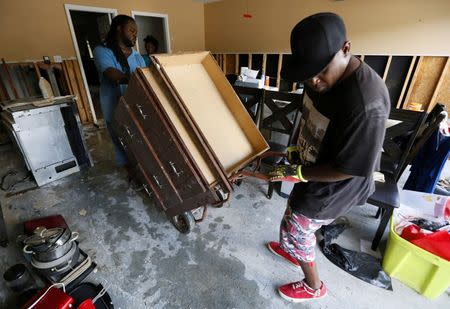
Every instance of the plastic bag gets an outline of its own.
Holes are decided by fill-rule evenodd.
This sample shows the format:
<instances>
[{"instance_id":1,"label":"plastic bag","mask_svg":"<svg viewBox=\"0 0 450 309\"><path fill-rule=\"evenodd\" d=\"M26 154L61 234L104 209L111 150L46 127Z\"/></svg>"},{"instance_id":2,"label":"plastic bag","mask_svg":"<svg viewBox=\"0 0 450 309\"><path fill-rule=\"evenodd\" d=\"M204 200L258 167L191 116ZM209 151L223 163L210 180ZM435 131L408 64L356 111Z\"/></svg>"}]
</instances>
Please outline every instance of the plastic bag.
<instances>
[{"instance_id":1,"label":"plastic bag","mask_svg":"<svg viewBox=\"0 0 450 309\"><path fill-rule=\"evenodd\" d=\"M424 219L418 219L410 221L412 223L423 229L435 232L448 225L448 223L447 222L443 223L440 223L431 221Z\"/></svg>"},{"instance_id":2,"label":"plastic bag","mask_svg":"<svg viewBox=\"0 0 450 309\"><path fill-rule=\"evenodd\" d=\"M403 229L401 237L409 241L413 244L429 252L447 260L450 261L450 234L446 231L441 231L430 233L426 233L422 232L420 227L414 224L413 224Z\"/></svg>"},{"instance_id":3,"label":"plastic bag","mask_svg":"<svg viewBox=\"0 0 450 309\"><path fill-rule=\"evenodd\" d=\"M392 291L392 285L390 276L383 271L380 260L368 254L349 250L342 247L335 243L331 243L348 227L345 223L330 225L321 227L322 234L325 238L321 241L320 245L324 254L332 263L354 276L362 280L378 287Z\"/></svg>"}]
</instances>

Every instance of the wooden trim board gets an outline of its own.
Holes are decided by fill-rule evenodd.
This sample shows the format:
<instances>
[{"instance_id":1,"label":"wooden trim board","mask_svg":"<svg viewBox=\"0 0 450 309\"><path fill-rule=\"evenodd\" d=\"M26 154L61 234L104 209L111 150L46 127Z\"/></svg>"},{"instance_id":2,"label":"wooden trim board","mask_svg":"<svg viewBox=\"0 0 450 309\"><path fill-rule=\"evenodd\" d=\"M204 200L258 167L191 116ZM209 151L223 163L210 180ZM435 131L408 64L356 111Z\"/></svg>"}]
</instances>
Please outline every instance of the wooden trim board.
<instances>
[{"instance_id":1,"label":"wooden trim board","mask_svg":"<svg viewBox=\"0 0 450 309\"><path fill-rule=\"evenodd\" d=\"M281 71L283 59L283 54L279 54L278 65L277 70L277 74L276 87L279 88L280 86L281 75Z\"/></svg>"},{"instance_id":2,"label":"wooden trim board","mask_svg":"<svg viewBox=\"0 0 450 309\"><path fill-rule=\"evenodd\" d=\"M266 75L266 68L267 54L263 54L262 70L262 74L265 75Z\"/></svg>"},{"instance_id":3,"label":"wooden trim board","mask_svg":"<svg viewBox=\"0 0 450 309\"><path fill-rule=\"evenodd\" d=\"M226 55L223 55L223 64L222 62L223 69L223 73L224 71L226 75L227 73L227 60Z\"/></svg>"},{"instance_id":4,"label":"wooden trim board","mask_svg":"<svg viewBox=\"0 0 450 309\"><path fill-rule=\"evenodd\" d=\"M440 90L438 94L437 93L436 103L446 104L445 105L450 112L450 69L448 66L448 59L447 61L447 67L446 71L444 76L443 74L442 84L440 86Z\"/></svg>"},{"instance_id":5,"label":"wooden trim board","mask_svg":"<svg viewBox=\"0 0 450 309\"><path fill-rule=\"evenodd\" d=\"M386 80L388 73L391 63L392 59L392 56L389 56L384 70L383 76L383 80L386 81Z\"/></svg>"},{"instance_id":6,"label":"wooden trim board","mask_svg":"<svg viewBox=\"0 0 450 309\"><path fill-rule=\"evenodd\" d=\"M406 108L410 100L413 90L417 77L419 74L419 70L422 64L424 57L422 56L420 56L417 62L416 69L413 74L409 88L404 101L403 108Z\"/></svg>"},{"instance_id":7,"label":"wooden trim board","mask_svg":"<svg viewBox=\"0 0 450 309\"><path fill-rule=\"evenodd\" d=\"M443 83L444 85L444 80L447 75L449 69L450 63L450 57L447 57L447 59L444 67L441 73L438 81L435 88L427 111L429 112L433 109L437 102L437 98L441 90ZM443 93L448 92L446 93L450 92L450 88L445 89L444 87L443 92Z\"/></svg>"},{"instance_id":8,"label":"wooden trim board","mask_svg":"<svg viewBox=\"0 0 450 309\"><path fill-rule=\"evenodd\" d=\"M405 102L407 107L411 103L418 103L422 104L422 109L426 111L432 102L433 95L438 85L442 73L445 68L447 60L447 57L421 57L422 59L416 70L415 75L414 83L411 83L410 87L411 91L408 98Z\"/></svg>"},{"instance_id":9,"label":"wooden trim board","mask_svg":"<svg viewBox=\"0 0 450 309\"><path fill-rule=\"evenodd\" d=\"M76 60L63 60L62 67L65 78L71 94L76 96L78 100L76 100L81 122L84 123L88 123L93 122L93 115L90 110L90 104L89 104L86 92L79 67Z\"/></svg>"},{"instance_id":10,"label":"wooden trim board","mask_svg":"<svg viewBox=\"0 0 450 309\"><path fill-rule=\"evenodd\" d=\"M402 102L403 102L403 98L409 82L411 74L413 70L414 66L416 62L417 57L415 56L413 56L404 82L403 85L396 107L399 108L397 109L401 108Z\"/></svg>"}]
</instances>

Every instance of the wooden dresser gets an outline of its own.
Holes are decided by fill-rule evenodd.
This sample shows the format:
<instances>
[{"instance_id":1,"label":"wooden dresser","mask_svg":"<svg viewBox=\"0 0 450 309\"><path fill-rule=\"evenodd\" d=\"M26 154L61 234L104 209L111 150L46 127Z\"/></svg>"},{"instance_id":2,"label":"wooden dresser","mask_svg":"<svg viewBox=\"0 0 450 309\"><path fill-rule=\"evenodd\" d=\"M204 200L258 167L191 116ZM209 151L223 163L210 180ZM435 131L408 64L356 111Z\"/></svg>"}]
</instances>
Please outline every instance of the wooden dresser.
<instances>
[{"instance_id":1,"label":"wooden dresser","mask_svg":"<svg viewBox=\"0 0 450 309\"><path fill-rule=\"evenodd\" d=\"M175 217L200 207L220 202L227 198L232 190L231 177L268 149L266 142L215 61L208 52L172 55L159 55L154 57L155 66L137 70L131 78L125 95L121 98L115 113L114 129L131 163L134 167L135 176L143 185L144 190L151 195L168 216Z\"/></svg>"}]
</instances>

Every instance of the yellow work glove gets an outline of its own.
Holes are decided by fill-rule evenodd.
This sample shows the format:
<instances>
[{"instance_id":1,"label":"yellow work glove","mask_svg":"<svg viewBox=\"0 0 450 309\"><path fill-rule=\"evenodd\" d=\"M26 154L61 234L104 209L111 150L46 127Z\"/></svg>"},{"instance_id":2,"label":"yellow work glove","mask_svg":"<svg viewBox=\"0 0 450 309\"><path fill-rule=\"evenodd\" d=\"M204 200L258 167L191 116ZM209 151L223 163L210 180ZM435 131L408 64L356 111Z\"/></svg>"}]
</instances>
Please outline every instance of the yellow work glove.
<instances>
[{"instance_id":1,"label":"yellow work glove","mask_svg":"<svg viewBox=\"0 0 450 309\"><path fill-rule=\"evenodd\" d=\"M300 146L296 145L294 146L289 146L287 149L287 157L290 164L299 164L300 162Z\"/></svg>"},{"instance_id":2,"label":"yellow work glove","mask_svg":"<svg viewBox=\"0 0 450 309\"><path fill-rule=\"evenodd\" d=\"M278 181L301 182L307 182L307 180L303 178L302 174L301 173L301 165L297 165L296 164L292 165L281 165L276 167L268 174L269 176L269 180L272 181Z\"/></svg>"}]
</instances>

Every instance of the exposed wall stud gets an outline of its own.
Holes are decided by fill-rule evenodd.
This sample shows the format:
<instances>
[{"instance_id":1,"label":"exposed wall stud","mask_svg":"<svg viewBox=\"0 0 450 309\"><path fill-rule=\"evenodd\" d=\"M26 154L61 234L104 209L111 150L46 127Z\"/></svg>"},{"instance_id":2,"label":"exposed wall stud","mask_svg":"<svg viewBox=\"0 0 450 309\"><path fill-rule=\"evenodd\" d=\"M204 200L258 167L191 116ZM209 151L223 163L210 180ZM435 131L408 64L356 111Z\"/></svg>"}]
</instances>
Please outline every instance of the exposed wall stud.
<instances>
[{"instance_id":1,"label":"exposed wall stud","mask_svg":"<svg viewBox=\"0 0 450 309\"><path fill-rule=\"evenodd\" d=\"M263 55L262 70L262 74L265 75L266 75L266 66L267 54L264 53Z\"/></svg>"},{"instance_id":2,"label":"exposed wall stud","mask_svg":"<svg viewBox=\"0 0 450 309\"><path fill-rule=\"evenodd\" d=\"M392 56L389 56L386 64L383 76L383 80L386 81L386 80L388 73L391 63L392 59Z\"/></svg>"},{"instance_id":3,"label":"exposed wall stud","mask_svg":"<svg viewBox=\"0 0 450 309\"><path fill-rule=\"evenodd\" d=\"M410 86L406 95L406 97L403 104L403 108L406 108L409 102L418 74L420 70L420 67L423 61L424 57L422 56L420 56L414 73L411 81Z\"/></svg>"},{"instance_id":4,"label":"exposed wall stud","mask_svg":"<svg viewBox=\"0 0 450 309\"><path fill-rule=\"evenodd\" d=\"M282 65L283 58L283 54L279 54L278 66L277 71L277 81L276 83L278 89L280 86L281 76L280 76Z\"/></svg>"},{"instance_id":5,"label":"exposed wall stud","mask_svg":"<svg viewBox=\"0 0 450 309\"><path fill-rule=\"evenodd\" d=\"M429 112L433 109L437 102L436 100L440 91L445 77L449 68L450 62L450 57L447 57L447 59L444 67L441 73L437 85L436 83L436 88L435 88L431 99L427 110ZM447 91L450 91L448 88Z\"/></svg>"},{"instance_id":6,"label":"exposed wall stud","mask_svg":"<svg viewBox=\"0 0 450 309\"><path fill-rule=\"evenodd\" d=\"M412 72L417 58L416 56L413 56L405 79L403 85L399 98L397 104L396 108L398 108L398 109L402 107L403 98L405 94L406 89Z\"/></svg>"}]
</instances>

